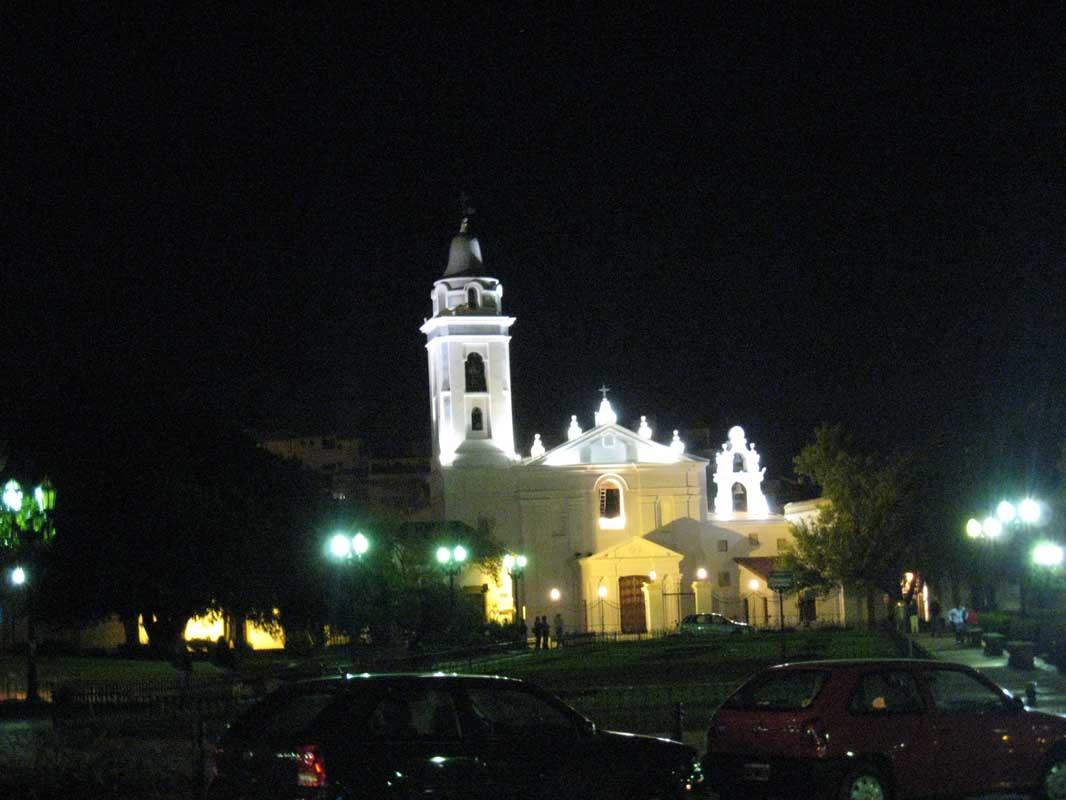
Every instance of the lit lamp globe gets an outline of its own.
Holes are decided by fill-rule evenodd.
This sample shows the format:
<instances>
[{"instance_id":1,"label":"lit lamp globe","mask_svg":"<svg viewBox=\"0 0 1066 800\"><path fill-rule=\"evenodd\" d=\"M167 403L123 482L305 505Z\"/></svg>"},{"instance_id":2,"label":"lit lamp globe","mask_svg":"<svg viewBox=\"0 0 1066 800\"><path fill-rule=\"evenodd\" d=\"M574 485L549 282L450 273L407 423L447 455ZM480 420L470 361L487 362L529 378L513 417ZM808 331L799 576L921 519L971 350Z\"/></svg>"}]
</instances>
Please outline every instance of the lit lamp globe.
<instances>
[{"instance_id":1,"label":"lit lamp globe","mask_svg":"<svg viewBox=\"0 0 1066 800\"><path fill-rule=\"evenodd\" d=\"M13 569L10 574L10 580L13 586L21 586L25 584L26 580L26 571L20 566Z\"/></svg>"},{"instance_id":2,"label":"lit lamp globe","mask_svg":"<svg viewBox=\"0 0 1066 800\"><path fill-rule=\"evenodd\" d=\"M982 524L982 530L985 535L993 539L999 537L1002 532L1002 523L997 517L987 517Z\"/></svg>"},{"instance_id":3,"label":"lit lamp globe","mask_svg":"<svg viewBox=\"0 0 1066 800\"><path fill-rule=\"evenodd\" d=\"M456 562L459 563L465 562L468 554L465 548L461 545L456 545L453 551L453 557Z\"/></svg>"},{"instance_id":4,"label":"lit lamp globe","mask_svg":"<svg viewBox=\"0 0 1066 800\"><path fill-rule=\"evenodd\" d=\"M652 582L656 581L657 577L657 573L654 569L649 571L648 576L650 581Z\"/></svg>"},{"instance_id":5,"label":"lit lamp globe","mask_svg":"<svg viewBox=\"0 0 1066 800\"><path fill-rule=\"evenodd\" d=\"M971 518L966 525L966 533L971 538L979 538L983 533L982 523L978 519Z\"/></svg>"},{"instance_id":6,"label":"lit lamp globe","mask_svg":"<svg viewBox=\"0 0 1066 800\"><path fill-rule=\"evenodd\" d=\"M701 567L702 568L698 568L696 575L697 575L697 579L701 581L706 580L708 574L706 569Z\"/></svg>"},{"instance_id":7,"label":"lit lamp globe","mask_svg":"<svg viewBox=\"0 0 1066 800\"><path fill-rule=\"evenodd\" d=\"M1013 504L1004 500L998 504L996 511L996 515L1001 522L1005 524L1012 522L1015 518L1017 513Z\"/></svg>"},{"instance_id":8,"label":"lit lamp globe","mask_svg":"<svg viewBox=\"0 0 1066 800\"><path fill-rule=\"evenodd\" d=\"M1041 543L1034 548L1032 556L1033 563L1040 566L1053 567L1059 566L1063 563L1064 555L1064 551L1062 547L1051 543Z\"/></svg>"},{"instance_id":9,"label":"lit lamp globe","mask_svg":"<svg viewBox=\"0 0 1066 800\"><path fill-rule=\"evenodd\" d=\"M361 556L367 552L369 548L369 540L362 532L358 532L352 539L352 550L356 555Z\"/></svg>"},{"instance_id":10,"label":"lit lamp globe","mask_svg":"<svg viewBox=\"0 0 1066 800\"><path fill-rule=\"evenodd\" d=\"M560 601L561 596L561 591L557 588L552 588L549 594L551 601L556 602Z\"/></svg>"},{"instance_id":11,"label":"lit lamp globe","mask_svg":"<svg viewBox=\"0 0 1066 800\"><path fill-rule=\"evenodd\" d=\"M441 547L437 548L436 555L437 561L441 564L447 564L451 559L451 551L446 547Z\"/></svg>"},{"instance_id":12,"label":"lit lamp globe","mask_svg":"<svg viewBox=\"0 0 1066 800\"><path fill-rule=\"evenodd\" d=\"M598 589L598 596L602 599L606 598L608 593L607 587L604 585L600 585Z\"/></svg>"},{"instance_id":13,"label":"lit lamp globe","mask_svg":"<svg viewBox=\"0 0 1066 800\"><path fill-rule=\"evenodd\" d=\"M752 591L758 591L760 587L760 582L754 578L749 581L749 589Z\"/></svg>"},{"instance_id":14,"label":"lit lamp globe","mask_svg":"<svg viewBox=\"0 0 1066 800\"><path fill-rule=\"evenodd\" d=\"M54 510L56 498L56 491L54 486L48 478L46 477L38 487L34 491L34 495L38 506L42 511L47 512Z\"/></svg>"},{"instance_id":15,"label":"lit lamp globe","mask_svg":"<svg viewBox=\"0 0 1066 800\"><path fill-rule=\"evenodd\" d=\"M503 566L508 572L512 571L515 566L516 562L515 558L512 554L508 553L503 558Z\"/></svg>"},{"instance_id":16,"label":"lit lamp globe","mask_svg":"<svg viewBox=\"0 0 1066 800\"><path fill-rule=\"evenodd\" d=\"M524 569L527 565L527 556L519 554L515 559L515 565L520 569Z\"/></svg>"},{"instance_id":17,"label":"lit lamp globe","mask_svg":"<svg viewBox=\"0 0 1066 800\"><path fill-rule=\"evenodd\" d=\"M12 479L3 486L2 501L6 508L13 513L17 513L21 510L23 499L23 493L20 485L17 481Z\"/></svg>"},{"instance_id":18,"label":"lit lamp globe","mask_svg":"<svg viewBox=\"0 0 1066 800\"><path fill-rule=\"evenodd\" d=\"M351 540L345 535L341 533L337 533L330 539L330 551L333 556L340 559L347 558L351 552Z\"/></svg>"},{"instance_id":19,"label":"lit lamp globe","mask_svg":"<svg viewBox=\"0 0 1066 800\"><path fill-rule=\"evenodd\" d=\"M1031 524L1039 521L1041 514L1040 506L1034 499L1027 498L1019 504L1018 513L1020 518L1024 523Z\"/></svg>"}]
</instances>

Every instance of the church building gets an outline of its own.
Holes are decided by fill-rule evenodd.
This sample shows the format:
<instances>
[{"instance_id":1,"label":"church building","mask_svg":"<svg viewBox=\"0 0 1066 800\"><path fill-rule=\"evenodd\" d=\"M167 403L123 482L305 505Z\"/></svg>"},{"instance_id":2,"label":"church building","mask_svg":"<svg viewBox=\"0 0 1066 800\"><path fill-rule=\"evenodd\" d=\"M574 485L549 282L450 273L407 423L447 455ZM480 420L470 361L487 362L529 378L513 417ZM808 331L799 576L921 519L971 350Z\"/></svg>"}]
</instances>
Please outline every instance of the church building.
<instances>
[{"instance_id":1,"label":"church building","mask_svg":"<svg viewBox=\"0 0 1066 800\"><path fill-rule=\"evenodd\" d=\"M460 580L466 590L484 597L486 617L499 620L561 614L567 629L630 634L673 630L687 614L716 611L761 626L776 626L780 620L776 594L766 586L775 559L791 542L790 522L818 511L814 503L789 504L781 514L771 510L762 490L764 472L757 449L740 426L732 427L713 461L687 453L676 429L657 436L643 415L635 431L620 424L605 387L592 416L561 413L558 438L538 433L519 452L514 437L509 343L515 318L504 313L502 284L482 259L480 245L464 221L450 245L447 267L431 292L432 314L421 326L427 349L434 474L433 490L435 517L486 529L512 554L526 556L526 567L491 575L470 567ZM863 606L840 591L827 597L785 595L785 623L852 624L862 620Z\"/></svg>"}]
</instances>

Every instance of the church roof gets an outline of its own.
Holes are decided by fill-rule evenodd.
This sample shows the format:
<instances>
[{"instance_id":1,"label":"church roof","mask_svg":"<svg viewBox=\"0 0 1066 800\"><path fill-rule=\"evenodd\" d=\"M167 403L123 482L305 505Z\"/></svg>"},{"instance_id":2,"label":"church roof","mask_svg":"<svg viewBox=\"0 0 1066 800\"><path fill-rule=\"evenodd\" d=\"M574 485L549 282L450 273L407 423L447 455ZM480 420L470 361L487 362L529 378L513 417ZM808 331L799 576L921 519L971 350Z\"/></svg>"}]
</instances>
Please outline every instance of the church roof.
<instances>
[{"instance_id":1,"label":"church roof","mask_svg":"<svg viewBox=\"0 0 1066 800\"><path fill-rule=\"evenodd\" d=\"M678 452L669 446L641 437L635 432L616 423L597 426L527 462L534 465L559 466L594 464L600 465L609 464L654 463L662 464L686 463L707 463L708 459Z\"/></svg>"},{"instance_id":2,"label":"church roof","mask_svg":"<svg viewBox=\"0 0 1066 800\"><path fill-rule=\"evenodd\" d=\"M780 559L772 557L737 557L733 559L738 565L747 569L753 573L764 579L768 579L771 573Z\"/></svg>"}]
</instances>

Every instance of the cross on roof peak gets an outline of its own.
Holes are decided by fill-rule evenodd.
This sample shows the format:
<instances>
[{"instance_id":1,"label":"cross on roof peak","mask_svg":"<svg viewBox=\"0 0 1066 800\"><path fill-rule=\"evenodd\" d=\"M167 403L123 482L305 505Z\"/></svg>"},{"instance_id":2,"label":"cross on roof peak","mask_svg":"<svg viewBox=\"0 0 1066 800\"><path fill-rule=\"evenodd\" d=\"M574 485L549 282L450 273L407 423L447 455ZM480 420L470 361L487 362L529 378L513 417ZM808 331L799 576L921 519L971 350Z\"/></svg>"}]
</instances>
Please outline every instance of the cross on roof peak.
<instances>
[{"instance_id":1,"label":"cross on roof peak","mask_svg":"<svg viewBox=\"0 0 1066 800\"><path fill-rule=\"evenodd\" d=\"M610 390L604 383L597 391L601 392L604 400L606 400L607 394Z\"/></svg>"}]
</instances>

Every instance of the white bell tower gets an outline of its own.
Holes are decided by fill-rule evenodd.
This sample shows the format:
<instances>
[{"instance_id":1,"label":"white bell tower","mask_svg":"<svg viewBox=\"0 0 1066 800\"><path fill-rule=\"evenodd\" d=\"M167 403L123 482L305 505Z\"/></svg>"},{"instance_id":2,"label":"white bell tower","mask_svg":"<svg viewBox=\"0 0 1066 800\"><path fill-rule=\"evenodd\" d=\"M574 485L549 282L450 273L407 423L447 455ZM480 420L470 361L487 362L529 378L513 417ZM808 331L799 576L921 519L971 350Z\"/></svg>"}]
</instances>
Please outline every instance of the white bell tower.
<instances>
[{"instance_id":1,"label":"white bell tower","mask_svg":"<svg viewBox=\"0 0 1066 800\"><path fill-rule=\"evenodd\" d=\"M506 465L518 460L514 447L509 356L510 327L516 319L502 315L502 286L484 266L478 240L468 232L469 220L464 217L458 234L452 239L447 267L443 277L435 282L432 294L433 316L420 327L427 340L434 456L442 467Z\"/></svg>"}]
</instances>

